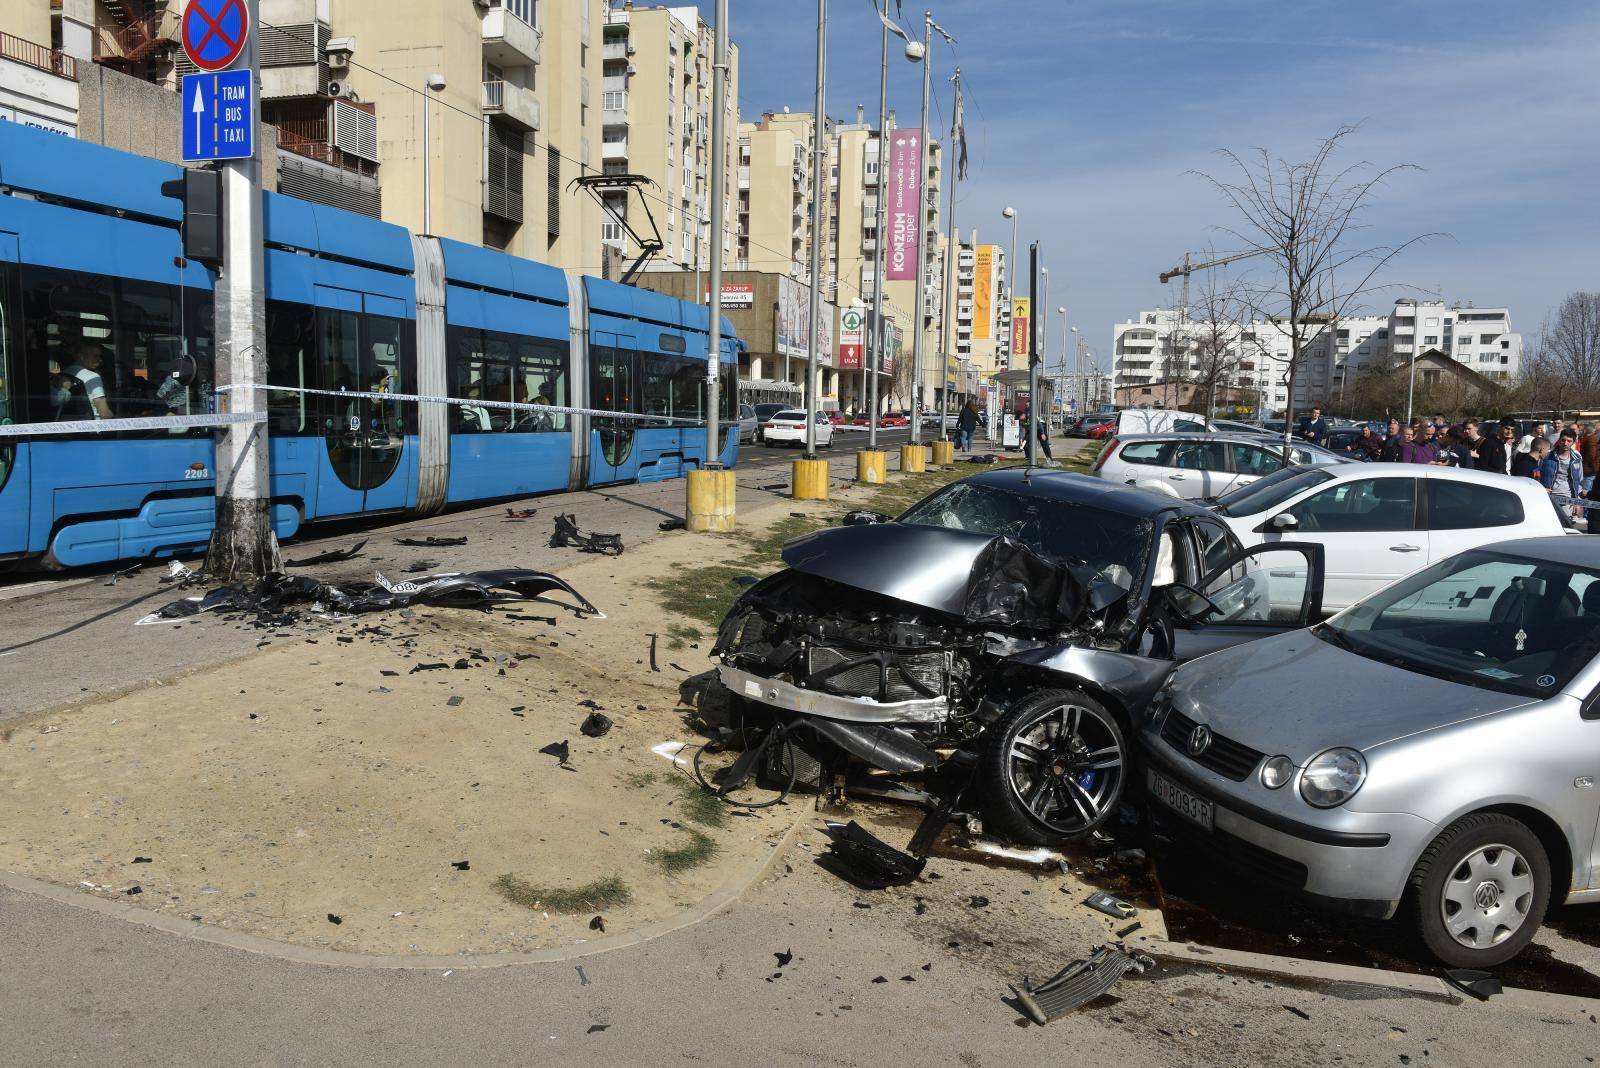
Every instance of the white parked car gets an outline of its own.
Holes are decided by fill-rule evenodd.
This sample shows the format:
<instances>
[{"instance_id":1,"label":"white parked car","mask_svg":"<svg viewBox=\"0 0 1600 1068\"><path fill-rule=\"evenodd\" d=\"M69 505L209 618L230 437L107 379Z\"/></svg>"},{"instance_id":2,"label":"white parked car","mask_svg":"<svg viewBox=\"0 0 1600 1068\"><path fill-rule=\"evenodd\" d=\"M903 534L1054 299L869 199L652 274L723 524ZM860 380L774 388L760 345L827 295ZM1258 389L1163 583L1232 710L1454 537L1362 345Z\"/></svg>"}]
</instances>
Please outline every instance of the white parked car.
<instances>
[{"instance_id":1,"label":"white parked car","mask_svg":"<svg viewBox=\"0 0 1600 1068\"><path fill-rule=\"evenodd\" d=\"M1245 546L1282 541L1321 544L1325 553L1324 611L1344 609L1397 579L1466 550L1508 539L1577 533L1543 487L1533 479L1443 467L1393 463L1356 463L1286 469L1220 497L1213 507Z\"/></svg>"},{"instance_id":2,"label":"white parked car","mask_svg":"<svg viewBox=\"0 0 1600 1068\"><path fill-rule=\"evenodd\" d=\"M792 444L803 446L806 441L806 412L802 410L783 410L770 415L762 424L762 440L771 445ZM834 428L826 412L817 411L816 416L815 439L817 447L824 448L831 447Z\"/></svg>"},{"instance_id":3,"label":"white parked car","mask_svg":"<svg viewBox=\"0 0 1600 1068\"><path fill-rule=\"evenodd\" d=\"M1091 473L1100 478L1154 490L1185 499L1213 499L1283 468L1282 446L1249 435L1174 433L1118 436L1103 451ZM1347 463L1347 459L1308 444L1291 445L1291 466Z\"/></svg>"}]
</instances>

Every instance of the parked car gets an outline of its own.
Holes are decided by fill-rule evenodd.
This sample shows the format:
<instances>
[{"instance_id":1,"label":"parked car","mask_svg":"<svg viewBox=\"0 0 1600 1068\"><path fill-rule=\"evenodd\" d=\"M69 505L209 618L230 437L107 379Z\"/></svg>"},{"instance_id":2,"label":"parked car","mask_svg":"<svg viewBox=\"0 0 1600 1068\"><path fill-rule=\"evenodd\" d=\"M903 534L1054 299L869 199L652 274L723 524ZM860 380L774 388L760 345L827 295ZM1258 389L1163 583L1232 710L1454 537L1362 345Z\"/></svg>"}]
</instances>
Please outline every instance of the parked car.
<instances>
[{"instance_id":1,"label":"parked car","mask_svg":"<svg viewBox=\"0 0 1600 1068\"><path fill-rule=\"evenodd\" d=\"M776 412L762 424L764 440L768 445L792 445L803 446L806 442L807 413L803 410L790 409ZM818 411L815 417L815 445L820 448L831 447L834 428L826 413Z\"/></svg>"},{"instance_id":2,"label":"parked car","mask_svg":"<svg viewBox=\"0 0 1600 1068\"><path fill-rule=\"evenodd\" d=\"M909 417L904 413L886 413L879 417L879 424L880 428L888 427L891 428L901 428L909 426Z\"/></svg>"},{"instance_id":3,"label":"parked car","mask_svg":"<svg viewBox=\"0 0 1600 1068\"><path fill-rule=\"evenodd\" d=\"M1345 608L1392 581L1465 550L1510 537L1557 535L1568 531L1570 522L1535 480L1468 470L1412 464L1377 463L1333 465L1286 469L1220 497L1213 507L1243 544L1270 543L1278 539L1321 544L1326 552L1325 607L1331 611Z\"/></svg>"},{"instance_id":4,"label":"parked car","mask_svg":"<svg viewBox=\"0 0 1600 1068\"><path fill-rule=\"evenodd\" d=\"M759 418L754 405L742 403L738 407L738 443L743 445L757 440L756 435L759 428Z\"/></svg>"},{"instance_id":5,"label":"parked car","mask_svg":"<svg viewBox=\"0 0 1600 1068\"><path fill-rule=\"evenodd\" d=\"M1264 428L1259 424L1236 420L1222 419L1213 419L1212 424L1217 432L1226 433L1240 433L1258 435L1264 433Z\"/></svg>"},{"instance_id":6,"label":"parked car","mask_svg":"<svg viewBox=\"0 0 1600 1068\"><path fill-rule=\"evenodd\" d=\"M1213 514L1189 503L1074 474L1007 469L972 476L938 490L894 521L822 530L791 541L782 552L788 567L742 593L721 626L713 652L727 690L773 720L762 742L768 778L779 785L821 788L843 772L863 790L906 789L912 781L1006 840L1050 845L1094 830L1112 816L1124 789L1133 720L1170 670L1167 661L1302 625L1320 612L1320 551L1286 544L1245 550Z\"/></svg>"},{"instance_id":7,"label":"parked car","mask_svg":"<svg viewBox=\"0 0 1600 1068\"><path fill-rule=\"evenodd\" d=\"M1255 436L1181 433L1118 436L1101 453L1090 473L1098 477L1189 499L1211 499L1284 468L1281 445L1267 444ZM1304 445L1291 447L1291 464L1344 463L1345 459Z\"/></svg>"},{"instance_id":8,"label":"parked car","mask_svg":"<svg viewBox=\"0 0 1600 1068\"><path fill-rule=\"evenodd\" d=\"M1091 426L1085 434L1090 440L1102 440L1116 431L1117 423L1115 419L1109 419Z\"/></svg>"},{"instance_id":9,"label":"parked car","mask_svg":"<svg viewBox=\"0 0 1600 1068\"><path fill-rule=\"evenodd\" d=\"M828 421L832 426L837 427L848 425L849 421L844 412L835 410L824 413Z\"/></svg>"},{"instance_id":10,"label":"parked car","mask_svg":"<svg viewBox=\"0 0 1600 1068\"><path fill-rule=\"evenodd\" d=\"M1127 408L1116 415L1118 434L1144 434L1178 432L1202 433L1211 429L1205 416L1170 409Z\"/></svg>"},{"instance_id":11,"label":"parked car","mask_svg":"<svg viewBox=\"0 0 1600 1068\"><path fill-rule=\"evenodd\" d=\"M755 404L756 426L753 440L758 443L764 440L764 424L777 413L789 410L792 406L787 404L768 402Z\"/></svg>"},{"instance_id":12,"label":"parked car","mask_svg":"<svg viewBox=\"0 0 1600 1068\"><path fill-rule=\"evenodd\" d=\"M1600 901L1596 751L1600 741L1600 547L1592 539L1557 537L1498 542L1434 563L1313 628L1224 651L1178 667L1140 729L1152 810L1215 861L1245 863L1251 879L1306 893L1323 906L1385 920L1403 910L1429 950L1449 966L1483 968L1503 963L1528 945L1550 905Z\"/></svg>"}]
</instances>

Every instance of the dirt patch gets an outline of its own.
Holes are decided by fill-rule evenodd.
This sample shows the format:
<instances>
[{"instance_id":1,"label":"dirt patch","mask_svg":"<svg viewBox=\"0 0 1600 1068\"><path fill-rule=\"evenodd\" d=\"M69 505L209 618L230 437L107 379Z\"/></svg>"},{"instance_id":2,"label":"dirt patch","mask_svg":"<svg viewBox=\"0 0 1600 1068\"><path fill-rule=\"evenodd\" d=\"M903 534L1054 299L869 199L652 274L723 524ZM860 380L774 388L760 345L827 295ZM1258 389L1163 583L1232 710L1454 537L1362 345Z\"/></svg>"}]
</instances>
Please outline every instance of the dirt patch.
<instances>
[{"instance_id":1,"label":"dirt patch","mask_svg":"<svg viewBox=\"0 0 1600 1068\"><path fill-rule=\"evenodd\" d=\"M555 628L487 614L428 610L408 619L368 617L310 638L285 639L242 661L73 711L16 721L0 749L0 790L7 816L0 828L0 867L143 906L299 944L375 953L434 954L520 951L596 938L589 921L604 906L606 934L624 933L698 902L777 838L793 817L793 808L715 823L686 801L681 770L651 747L685 735L674 682L613 655L626 645L638 649L626 611L607 620L561 618ZM577 728L591 709L590 700L617 723L601 738L584 737ZM593 910L558 910L597 883L609 888ZM510 898L495 887L506 876L555 899ZM569 745L565 762L539 750L559 741ZM391 633L380 641L357 633L377 622Z\"/></svg>"}]
</instances>

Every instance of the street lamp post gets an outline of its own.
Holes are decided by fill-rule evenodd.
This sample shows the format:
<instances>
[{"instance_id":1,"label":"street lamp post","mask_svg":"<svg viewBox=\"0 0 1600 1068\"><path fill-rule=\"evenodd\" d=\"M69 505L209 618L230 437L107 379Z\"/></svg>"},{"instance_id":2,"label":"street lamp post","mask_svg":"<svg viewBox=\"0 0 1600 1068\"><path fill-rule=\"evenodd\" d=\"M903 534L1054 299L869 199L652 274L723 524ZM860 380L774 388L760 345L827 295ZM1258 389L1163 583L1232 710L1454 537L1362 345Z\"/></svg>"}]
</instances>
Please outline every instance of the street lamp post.
<instances>
[{"instance_id":1,"label":"street lamp post","mask_svg":"<svg viewBox=\"0 0 1600 1068\"><path fill-rule=\"evenodd\" d=\"M911 402L910 441L913 445L921 444L921 424L923 360L924 308L926 297L927 242L927 209L925 192L928 162L928 126L931 90L931 35L934 26L930 11L925 11L925 29L923 42L908 42L905 52L908 59L922 62L921 125L919 141L919 155L917 251L917 274L914 291L913 330L913 385Z\"/></svg>"},{"instance_id":2,"label":"street lamp post","mask_svg":"<svg viewBox=\"0 0 1600 1068\"><path fill-rule=\"evenodd\" d=\"M819 360L821 301L821 254L823 178L826 170L826 66L827 0L817 0L816 78L813 129L810 270L810 297L808 317L809 334L806 395L807 422L805 443L807 460L816 459L816 416L819 406L817 394L817 371Z\"/></svg>"},{"instance_id":3,"label":"street lamp post","mask_svg":"<svg viewBox=\"0 0 1600 1068\"><path fill-rule=\"evenodd\" d=\"M1056 309L1062 319L1063 333L1063 339L1061 351L1061 361L1063 374L1066 374L1068 354L1070 350L1068 343L1069 339L1067 315L1067 309L1064 305ZM1081 400L1074 389L1074 399L1077 405L1081 405Z\"/></svg>"},{"instance_id":4,"label":"street lamp post","mask_svg":"<svg viewBox=\"0 0 1600 1068\"><path fill-rule=\"evenodd\" d=\"M726 170L725 114L727 109L729 58L728 0L717 0L715 8L716 22L714 48L711 178L711 231L710 294L708 302L709 334L707 379L706 450L705 465L710 470L720 469L719 436L720 407L721 286L724 263L723 234L725 226ZM699 300L700 289L697 271L695 300ZM698 232L695 237L698 267ZM730 406L736 398L729 398Z\"/></svg>"},{"instance_id":5,"label":"street lamp post","mask_svg":"<svg viewBox=\"0 0 1600 1068\"><path fill-rule=\"evenodd\" d=\"M435 72L426 77L423 99L422 147L423 161L423 232L430 237L433 233L431 218L432 212L431 179L431 126L430 119L433 94L442 91L446 88L446 80L442 74Z\"/></svg>"},{"instance_id":6,"label":"street lamp post","mask_svg":"<svg viewBox=\"0 0 1600 1068\"><path fill-rule=\"evenodd\" d=\"M875 220L875 241L873 263L873 294L871 324L871 351L868 374L868 451L876 451L879 413L879 376L882 366L882 350L884 342L884 330L882 317L883 297L887 259L886 254L885 216L886 212L886 171L889 153L887 124L887 73L889 53L889 25L885 0L881 29L880 94L877 133L878 153Z\"/></svg>"},{"instance_id":7,"label":"street lamp post","mask_svg":"<svg viewBox=\"0 0 1600 1068\"><path fill-rule=\"evenodd\" d=\"M1017 226L1018 212L1011 205L1002 210L1002 217L1012 220L1012 235L1008 262L1007 279L1008 323L1015 314L1015 281L1018 268L1016 258ZM1015 354L1012 350L1011 338L1007 337L1008 369Z\"/></svg>"}]
</instances>

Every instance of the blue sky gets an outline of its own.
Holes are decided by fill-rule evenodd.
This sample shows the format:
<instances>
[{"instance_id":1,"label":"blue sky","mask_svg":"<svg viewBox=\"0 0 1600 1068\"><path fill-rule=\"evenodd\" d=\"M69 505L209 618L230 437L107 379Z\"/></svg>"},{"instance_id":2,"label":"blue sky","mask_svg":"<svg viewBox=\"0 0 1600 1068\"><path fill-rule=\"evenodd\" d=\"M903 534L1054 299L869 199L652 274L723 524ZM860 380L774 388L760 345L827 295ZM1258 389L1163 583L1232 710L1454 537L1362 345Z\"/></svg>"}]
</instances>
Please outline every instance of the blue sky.
<instances>
[{"instance_id":1,"label":"blue sky","mask_svg":"<svg viewBox=\"0 0 1600 1068\"><path fill-rule=\"evenodd\" d=\"M1231 222L1227 209L1191 169L1221 172L1215 149L1264 147L1295 160L1342 123L1362 124L1343 159L1422 167L1395 177L1375 201L1362 242L1388 244L1433 231L1446 234L1406 253L1386 278L1464 301L1511 305L1514 327L1527 334L1570 290L1600 288L1600 5L1562 0L1521 3L1474 0L1302 0L940 0L933 16L959 40L955 51L936 43L934 75L944 126L949 122L949 73L958 61L968 81L970 178L959 191L957 223L988 241L1010 242L1001 207L1014 204L1022 217L1021 243L1041 239L1052 276L1051 305L1066 305L1104 367L1114 323L1175 298L1155 277L1191 250L1232 247L1214 228ZM730 0L732 34L741 51L741 108L747 119L766 110L810 110L813 100L815 5L811 0ZM871 0L830 0L829 115L852 119L858 103L876 120L880 38ZM917 122L921 73L898 57L891 67L890 103L906 126ZM905 3L905 21L919 29L925 3ZM1059 347L1060 317L1051 311L1050 347Z\"/></svg>"}]
</instances>

